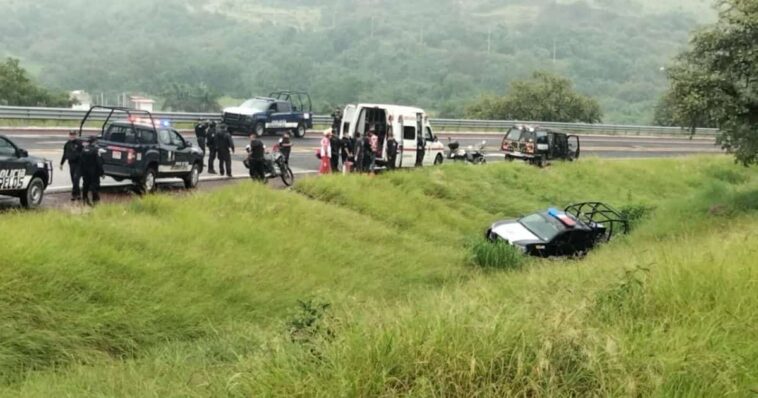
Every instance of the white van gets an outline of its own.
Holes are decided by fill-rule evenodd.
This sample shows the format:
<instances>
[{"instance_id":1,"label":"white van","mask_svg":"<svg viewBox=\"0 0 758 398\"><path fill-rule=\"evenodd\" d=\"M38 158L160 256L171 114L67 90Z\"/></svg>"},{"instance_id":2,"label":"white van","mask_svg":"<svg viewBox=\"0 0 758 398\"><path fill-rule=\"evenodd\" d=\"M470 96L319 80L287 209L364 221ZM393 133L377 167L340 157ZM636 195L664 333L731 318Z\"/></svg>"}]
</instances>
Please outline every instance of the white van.
<instances>
[{"instance_id":1,"label":"white van","mask_svg":"<svg viewBox=\"0 0 758 398\"><path fill-rule=\"evenodd\" d=\"M382 155L377 161L377 165L386 165L386 141L385 137L392 133L399 146L395 167L415 167L417 158L417 141L419 137L425 141L425 155L423 159L423 165L434 165L441 164L445 158L445 147L434 134L427 115L423 109L405 106L373 104L351 104L346 106L343 112L343 124L340 130L340 138L345 136L354 137L356 132L363 137L372 127L379 135Z\"/></svg>"}]
</instances>

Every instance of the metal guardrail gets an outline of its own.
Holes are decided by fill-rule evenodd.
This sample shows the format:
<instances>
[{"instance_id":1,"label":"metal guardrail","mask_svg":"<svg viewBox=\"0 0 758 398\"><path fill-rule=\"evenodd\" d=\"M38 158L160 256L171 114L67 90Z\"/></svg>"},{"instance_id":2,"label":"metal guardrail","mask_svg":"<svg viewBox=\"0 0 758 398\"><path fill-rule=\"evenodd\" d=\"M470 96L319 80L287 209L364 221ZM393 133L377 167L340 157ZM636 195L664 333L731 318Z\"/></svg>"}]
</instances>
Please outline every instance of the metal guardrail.
<instances>
[{"instance_id":1,"label":"metal guardrail","mask_svg":"<svg viewBox=\"0 0 758 398\"><path fill-rule=\"evenodd\" d=\"M535 124L547 128L558 129L569 133L624 135L689 135L689 131L676 127L624 125L541 122L532 122L497 120L446 119L431 119L432 125L438 130L456 130L483 131L496 130L501 132L515 124ZM40 108L0 106L0 119L35 120L81 120L87 111L62 108ZM157 119L168 120L174 123L179 122L195 122L206 119L220 120L220 113L196 113L156 112L152 116ZM313 122L317 125L331 125L331 116L313 115ZM704 129L697 129L697 135L707 135L714 136L718 134L718 129ZM92 112L91 119L96 120L104 120L109 112Z\"/></svg>"}]
</instances>

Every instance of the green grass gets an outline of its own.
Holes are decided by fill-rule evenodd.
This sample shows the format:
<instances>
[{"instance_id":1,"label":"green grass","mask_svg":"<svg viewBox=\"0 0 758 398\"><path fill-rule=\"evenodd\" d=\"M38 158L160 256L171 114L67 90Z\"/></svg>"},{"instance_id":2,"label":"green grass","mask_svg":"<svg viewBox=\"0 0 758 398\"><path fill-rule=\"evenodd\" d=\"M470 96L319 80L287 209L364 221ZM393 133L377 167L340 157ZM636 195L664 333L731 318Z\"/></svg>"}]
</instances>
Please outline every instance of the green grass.
<instances>
[{"instance_id":1,"label":"green grass","mask_svg":"<svg viewBox=\"0 0 758 398\"><path fill-rule=\"evenodd\" d=\"M719 157L697 157L684 160L606 161L591 159L540 170L519 164L500 164L479 168L456 165L377 176L331 176L300 181L292 191L272 191L251 183L183 198L156 196L123 205L105 205L82 217L53 212L2 214L0 228L5 233L0 264L0 396L505 396L509 395L638 396L749 396L758 386L758 257L758 173ZM506 272L472 267L472 244L492 220L580 200L600 200L641 213L632 234L600 248L581 260L527 260L520 269Z\"/></svg>"}]
</instances>

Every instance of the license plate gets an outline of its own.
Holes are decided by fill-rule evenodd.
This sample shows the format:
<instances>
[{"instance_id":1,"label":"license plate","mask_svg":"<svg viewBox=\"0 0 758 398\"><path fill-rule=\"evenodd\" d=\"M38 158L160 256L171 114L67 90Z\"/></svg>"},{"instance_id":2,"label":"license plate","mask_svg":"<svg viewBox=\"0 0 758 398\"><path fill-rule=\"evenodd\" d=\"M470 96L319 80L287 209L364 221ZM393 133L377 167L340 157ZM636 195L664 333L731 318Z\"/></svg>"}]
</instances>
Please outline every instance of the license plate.
<instances>
[{"instance_id":1,"label":"license plate","mask_svg":"<svg viewBox=\"0 0 758 398\"><path fill-rule=\"evenodd\" d=\"M118 160L120 160L122 157L122 153L119 151L113 151L112 154L112 158Z\"/></svg>"}]
</instances>

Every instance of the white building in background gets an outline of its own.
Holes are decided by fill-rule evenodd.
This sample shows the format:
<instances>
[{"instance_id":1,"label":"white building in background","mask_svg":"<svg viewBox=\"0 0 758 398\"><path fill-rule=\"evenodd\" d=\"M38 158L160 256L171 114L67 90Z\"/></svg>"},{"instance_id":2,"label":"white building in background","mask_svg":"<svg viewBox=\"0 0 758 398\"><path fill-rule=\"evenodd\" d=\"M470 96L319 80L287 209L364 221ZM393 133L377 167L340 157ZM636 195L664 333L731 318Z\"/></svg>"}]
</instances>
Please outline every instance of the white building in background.
<instances>
[{"instance_id":1,"label":"white building in background","mask_svg":"<svg viewBox=\"0 0 758 398\"><path fill-rule=\"evenodd\" d=\"M90 94L83 90L74 90L76 91L71 91L69 97L76 102L72 105L72 109L77 110L89 110L92 105L92 98Z\"/></svg>"},{"instance_id":2,"label":"white building in background","mask_svg":"<svg viewBox=\"0 0 758 398\"><path fill-rule=\"evenodd\" d=\"M153 112L154 105L155 101L149 98L138 96L129 96L129 107L134 109L147 111L149 112Z\"/></svg>"}]
</instances>

